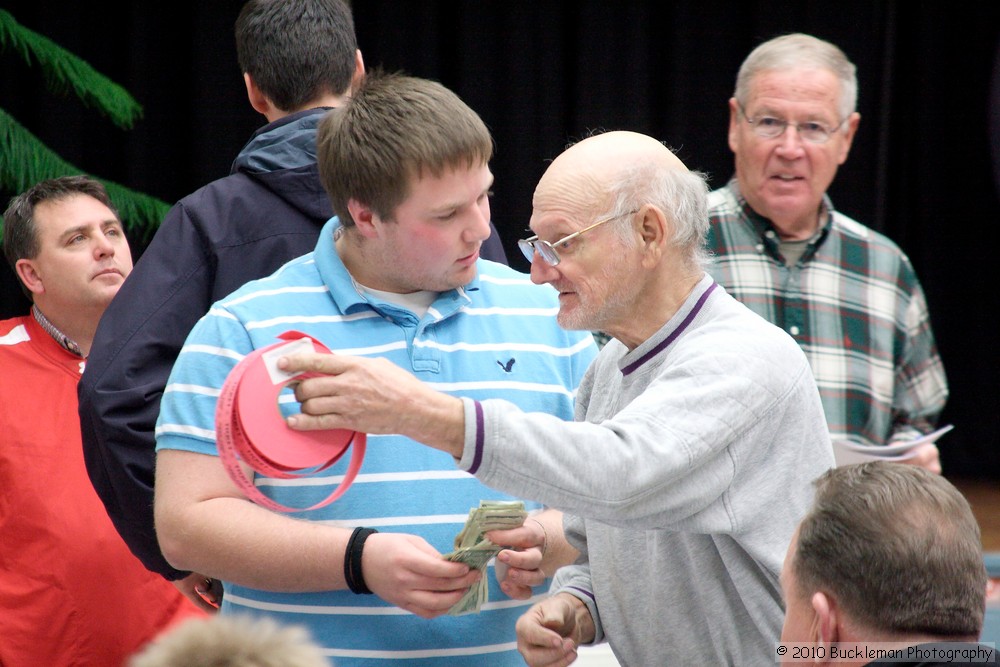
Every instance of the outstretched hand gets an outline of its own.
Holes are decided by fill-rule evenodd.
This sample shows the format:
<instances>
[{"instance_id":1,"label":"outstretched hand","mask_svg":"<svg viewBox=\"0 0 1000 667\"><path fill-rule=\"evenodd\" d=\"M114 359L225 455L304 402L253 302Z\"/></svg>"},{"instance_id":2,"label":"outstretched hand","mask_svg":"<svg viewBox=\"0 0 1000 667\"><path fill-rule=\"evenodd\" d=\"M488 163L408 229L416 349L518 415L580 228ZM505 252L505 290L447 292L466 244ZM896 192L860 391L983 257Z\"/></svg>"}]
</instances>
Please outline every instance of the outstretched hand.
<instances>
[{"instance_id":1,"label":"outstretched hand","mask_svg":"<svg viewBox=\"0 0 1000 667\"><path fill-rule=\"evenodd\" d=\"M400 434L460 457L464 441L464 407L460 399L435 391L406 371L383 358L367 358L336 354L308 353L282 357L278 362L279 369L291 373L311 373L316 375L299 380L295 388L296 399L300 402L302 412L287 419L288 426L296 430L346 429L371 434Z\"/></svg>"}]
</instances>

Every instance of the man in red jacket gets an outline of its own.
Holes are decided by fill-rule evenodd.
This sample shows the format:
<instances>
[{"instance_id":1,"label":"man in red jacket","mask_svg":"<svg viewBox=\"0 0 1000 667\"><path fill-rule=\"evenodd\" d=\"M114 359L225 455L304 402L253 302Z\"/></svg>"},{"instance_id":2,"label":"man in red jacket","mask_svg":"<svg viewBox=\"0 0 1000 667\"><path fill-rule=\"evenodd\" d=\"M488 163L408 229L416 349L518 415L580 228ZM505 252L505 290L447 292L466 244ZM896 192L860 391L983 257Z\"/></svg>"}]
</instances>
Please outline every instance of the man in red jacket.
<instances>
[{"instance_id":1,"label":"man in red jacket","mask_svg":"<svg viewBox=\"0 0 1000 667\"><path fill-rule=\"evenodd\" d=\"M41 182L13 199L4 214L3 251L33 304L30 314L0 322L0 516L0 662L5 667L35 667L39 665L116 666L165 628L184 617L204 615L211 605L201 611L165 579L146 570L121 540L90 483L83 462L76 392L98 321L132 268L130 249L118 216L101 183L78 175Z\"/></svg>"}]
</instances>

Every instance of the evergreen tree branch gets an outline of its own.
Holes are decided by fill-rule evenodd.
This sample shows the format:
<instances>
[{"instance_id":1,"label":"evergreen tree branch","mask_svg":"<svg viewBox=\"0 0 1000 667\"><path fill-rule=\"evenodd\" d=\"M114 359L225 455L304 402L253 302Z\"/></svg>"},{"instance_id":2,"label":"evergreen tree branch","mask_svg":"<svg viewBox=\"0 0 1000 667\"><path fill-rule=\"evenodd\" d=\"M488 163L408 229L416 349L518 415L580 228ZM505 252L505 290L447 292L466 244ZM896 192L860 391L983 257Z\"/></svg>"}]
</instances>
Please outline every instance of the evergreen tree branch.
<instances>
[{"instance_id":1,"label":"evergreen tree branch","mask_svg":"<svg viewBox=\"0 0 1000 667\"><path fill-rule=\"evenodd\" d=\"M41 180L63 176L87 173L63 159L2 109L0 111L0 190L17 193L22 192ZM124 226L131 234L144 242L149 240L170 207L166 202L105 179L90 175L104 184L112 201L115 205ZM0 219L0 232L2 232L2 219Z\"/></svg>"},{"instance_id":2,"label":"evergreen tree branch","mask_svg":"<svg viewBox=\"0 0 1000 667\"><path fill-rule=\"evenodd\" d=\"M131 129L137 119L142 117L142 107L126 90L95 70L86 62L45 37L19 24L9 12L0 8L0 50L11 49L18 53L30 67L35 60L41 68L47 84L53 91L64 94L71 89L85 105L96 107L121 129Z\"/></svg>"}]
</instances>

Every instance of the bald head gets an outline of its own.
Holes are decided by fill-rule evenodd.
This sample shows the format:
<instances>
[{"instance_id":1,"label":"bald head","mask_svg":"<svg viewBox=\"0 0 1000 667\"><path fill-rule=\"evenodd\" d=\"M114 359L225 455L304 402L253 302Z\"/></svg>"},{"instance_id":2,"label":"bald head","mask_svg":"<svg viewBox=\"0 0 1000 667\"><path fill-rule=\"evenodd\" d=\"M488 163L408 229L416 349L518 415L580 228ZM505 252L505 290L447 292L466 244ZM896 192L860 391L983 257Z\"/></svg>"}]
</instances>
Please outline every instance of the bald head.
<instances>
[{"instance_id":1,"label":"bald head","mask_svg":"<svg viewBox=\"0 0 1000 667\"><path fill-rule=\"evenodd\" d=\"M708 227L707 186L700 174L690 172L668 147L654 138L633 132L617 131L591 136L569 148L552 161L535 189L530 227L538 239L528 239L532 281L552 284L560 293L559 323L563 328L601 330L632 349L658 330L681 305L702 275L705 260L704 237Z\"/></svg>"},{"instance_id":2,"label":"bald head","mask_svg":"<svg viewBox=\"0 0 1000 667\"><path fill-rule=\"evenodd\" d=\"M614 131L591 136L571 146L553 160L536 187L533 203L544 205L549 197L571 196L579 202L582 196L587 208L600 207L608 208L613 202L614 190L613 185L638 163L655 167L657 171L677 170L688 172L687 168L664 144L649 136L629 131Z\"/></svg>"},{"instance_id":3,"label":"bald head","mask_svg":"<svg viewBox=\"0 0 1000 667\"><path fill-rule=\"evenodd\" d=\"M692 268L701 268L706 261L703 246L708 224L707 205L707 187L701 174L691 172L667 146L650 136L630 131L614 131L591 136L571 146L554 159L538 183L533 198L533 221L539 216L553 214L580 221L580 226L602 217L621 216L649 205L661 212L671 228L670 243L681 251L681 261Z\"/></svg>"},{"instance_id":4,"label":"bald head","mask_svg":"<svg viewBox=\"0 0 1000 667\"><path fill-rule=\"evenodd\" d=\"M661 142L647 135L628 131L613 131L589 137L571 146L554 160L547 173L563 169L571 171L589 171L595 174L604 174L610 177L627 167L639 161L655 163L662 169L688 170L677 156Z\"/></svg>"}]
</instances>

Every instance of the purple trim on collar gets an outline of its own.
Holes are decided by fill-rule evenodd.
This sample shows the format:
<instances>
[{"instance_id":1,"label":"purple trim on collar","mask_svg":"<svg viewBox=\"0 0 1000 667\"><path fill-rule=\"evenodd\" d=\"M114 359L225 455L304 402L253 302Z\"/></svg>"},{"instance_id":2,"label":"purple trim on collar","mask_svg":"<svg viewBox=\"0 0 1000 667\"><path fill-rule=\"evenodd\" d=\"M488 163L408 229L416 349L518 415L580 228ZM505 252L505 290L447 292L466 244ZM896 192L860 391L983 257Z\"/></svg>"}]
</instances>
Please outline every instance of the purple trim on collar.
<instances>
[{"instance_id":1,"label":"purple trim on collar","mask_svg":"<svg viewBox=\"0 0 1000 667\"><path fill-rule=\"evenodd\" d=\"M596 604L596 599L595 595L591 592L576 586L567 586L567 590L575 591L587 597Z\"/></svg>"},{"instance_id":2,"label":"purple trim on collar","mask_svg":"<svg viewBox=\"0 0 1000 667\"><path fill-rule=\"evenodd\" d=\"M476 428L475 451L472 464L467 471L470 474L475 475L482 462L484 443L484 417L482 407L479 401L473 401L474 405L476 420Z\"/></svg>"},{"instance_id":3,"label":"purple trim on collar","mask_svg":"<svg viewBox=\"0 0 1000 667\"><path fill-rule=\"evenodd\" d=\"M719 284L714 281L699 298L693 308L675 330L656 346L637 360L622 369L622 373L626 376L653 357L661 352L673 342L690 324L693 319L701 310L708 297Z\"/></svg>"}]
</instances>

